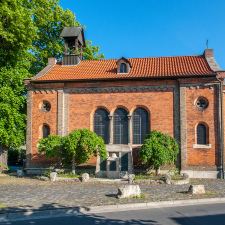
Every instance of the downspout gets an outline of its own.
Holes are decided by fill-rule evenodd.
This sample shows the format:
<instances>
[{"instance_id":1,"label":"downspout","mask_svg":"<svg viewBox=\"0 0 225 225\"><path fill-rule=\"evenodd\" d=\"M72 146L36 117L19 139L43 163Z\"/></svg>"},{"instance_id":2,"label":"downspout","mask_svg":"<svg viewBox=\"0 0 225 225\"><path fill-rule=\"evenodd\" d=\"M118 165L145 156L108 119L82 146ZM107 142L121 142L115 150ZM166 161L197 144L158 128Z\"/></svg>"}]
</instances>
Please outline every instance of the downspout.
<instances>
[{"instance_id":1,"label":"downspout","mask_svg":"<svg viewBox=\"0 0 225 225\"><path fill-rule=\"evenodd\" d=\"M221 155L222 161L221 159L222 169L222 176L224 180L224 131L223 116L223 84L221 80L219 78L218 80L218 75L216 75L216 79L220 82L220 88L221 94L220 92L221 98L220 97L221 105Z\"/></svg>"}]
</instances>

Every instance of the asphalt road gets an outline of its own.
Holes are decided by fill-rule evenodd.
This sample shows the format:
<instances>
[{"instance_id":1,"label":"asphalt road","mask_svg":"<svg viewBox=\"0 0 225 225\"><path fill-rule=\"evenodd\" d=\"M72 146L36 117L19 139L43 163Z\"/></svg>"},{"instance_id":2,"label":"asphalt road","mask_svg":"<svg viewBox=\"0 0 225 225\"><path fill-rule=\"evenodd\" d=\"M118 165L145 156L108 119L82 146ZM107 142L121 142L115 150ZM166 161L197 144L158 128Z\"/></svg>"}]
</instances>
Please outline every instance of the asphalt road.
<instances>
[{"instance_id":1,"label":"asphalt road","mask_svg":"<svg viewBox=\"0 0 225 225\"><path fill-rule=\"evenodd\" d=\"M25 220L2 222L0 224L9 225L54 225L60 224L71 225L109 225L121 224L122 225L160 225L168 225L172 224L187 225L225 225L225 203L221 203L219 204L201 205L191 206L187 206L171 207L139 210L135 210L115 212L102 213L88 214L84 214L80 213L74 216L63 216L48 218L44 218L42 217Z\"/></svg>"}]
</instances>

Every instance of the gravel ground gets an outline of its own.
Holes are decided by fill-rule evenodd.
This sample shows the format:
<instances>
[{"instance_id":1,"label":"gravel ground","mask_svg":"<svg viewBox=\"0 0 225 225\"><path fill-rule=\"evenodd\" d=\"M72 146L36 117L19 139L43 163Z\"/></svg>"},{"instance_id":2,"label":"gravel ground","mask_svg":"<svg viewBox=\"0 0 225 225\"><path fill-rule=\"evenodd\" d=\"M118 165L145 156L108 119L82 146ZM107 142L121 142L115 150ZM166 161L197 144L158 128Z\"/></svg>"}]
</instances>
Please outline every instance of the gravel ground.
<instances>
[{"instance_id":1,"label":"gravel ground","mask_svg":"<svg viewBox=\"0 0 225 225\"><path fill-rule=\"evenodd\" d=\"M142 197L138 199L134 198L118 199L116 195L118 191L118 187L125 184L113 183L90 183L60 182L40 181L34 177L18 178L11 175L0 175L0 213L33 210L39 210L59 208L78 207L100 206L104 205L127 204L131 203L150 202L187 199L212 198L225 197L225 180L197 179L191 179L190 184L186 185L174 185L158 184L152 185L141 184L139 185L143 193ZM196 195L186 194L191 183L192 184L205 184L206 195Z\"/></svg>"}]
</instances>

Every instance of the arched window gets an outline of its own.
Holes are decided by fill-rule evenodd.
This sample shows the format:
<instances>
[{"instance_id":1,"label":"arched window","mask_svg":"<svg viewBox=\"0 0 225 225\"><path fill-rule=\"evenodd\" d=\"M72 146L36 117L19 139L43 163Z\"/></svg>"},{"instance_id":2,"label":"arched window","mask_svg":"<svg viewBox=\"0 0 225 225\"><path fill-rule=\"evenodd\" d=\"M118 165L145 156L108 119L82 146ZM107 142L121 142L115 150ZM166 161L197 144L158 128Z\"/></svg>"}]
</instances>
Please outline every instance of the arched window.
<instances>
[{"instance_id":1,"label":"arched window","mask_svg":"<svg viewBox=\"0 0 225 225\"><path fill-rule=\"evenodd\" d=\"M50 127L48 125L44 125L43 128L43 138L49 137L47 136L50 135Z\"/></svg>"},{"instance_id":2,"label":"arched window","mask_svg":"<svg viewBox=\"0 0 225 225\"><path fill-rule=\"evenodd\" d=\"M148 112L143 108L138 108L134 110L132 118L133 118L133 144L142 144L144 140L146 135L149 131Z\"/></svg>"},{"instance_id":3,"label":"arched window","mask_svg":"<svg viewBox=\"0 0 225 225\"><path fill-rule=\"evenodd\" d=\"M114 140L114 144L128 144L128 121L127 112L126 110L122 108L118 108L114 113L113 119L114 123L114 135L113 133Z\"/></svg>"},{"instance_id":4,"label":"arched window","mask_svg":"<svg viewBox=\"0 0 225 225\"><path fill-rule=\"evenodd\" d=\"M120 66L120 73L127 73L127 67L125 63L122 63Z\"/></svg>"},{"instance_id":5,"label":"arched window","mask_svg":"<svg viewBox=\"0 0 225 225\"><path fill-rule=\"evenodd\" d=\"M206 126L202 124L198 124L197 129L197 144L204 145L206 145Z\"/></svg>"},{"instance_id":6,"label":"arched window","mask_svg":"<svg viewBox=\"0 0 225 225\"><path fill-rule=\"evenodd\" d=\"M109 130L109 121L108 112L104 109L98 109L95 111L94 118L94 131L97 135L102 137L105 143L105 144L109 144L109 137L110 139Z\"/></svg>"}]
</instances>

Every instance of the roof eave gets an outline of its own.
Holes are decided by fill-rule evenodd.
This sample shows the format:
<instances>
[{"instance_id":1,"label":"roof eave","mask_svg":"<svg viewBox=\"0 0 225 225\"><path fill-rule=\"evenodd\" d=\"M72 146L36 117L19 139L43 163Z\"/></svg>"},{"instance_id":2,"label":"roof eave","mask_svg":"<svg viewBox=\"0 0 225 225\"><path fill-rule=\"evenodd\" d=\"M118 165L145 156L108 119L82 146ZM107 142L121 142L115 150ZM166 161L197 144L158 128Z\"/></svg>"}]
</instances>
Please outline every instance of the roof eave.
<instances>
[{"instance_id":1,"label":"roof eave","mask_svg":"<svg viewBox=\"0 0 225 225\"><path fill-rule=\"evenodd\" d=\"M210 76L214 77L218 74L216 73L212 74L208 74L190 75L172 76L163 76L145 77L133 77L109 78L105 78L87 79L77 79L53 80L32 80L31 83L50 83L67 82L76 82L93 81L97 81L118 80L126 80L149 79L168 79L187 78L197 78L210 77Z\"/></svg>"}]
</instances>

